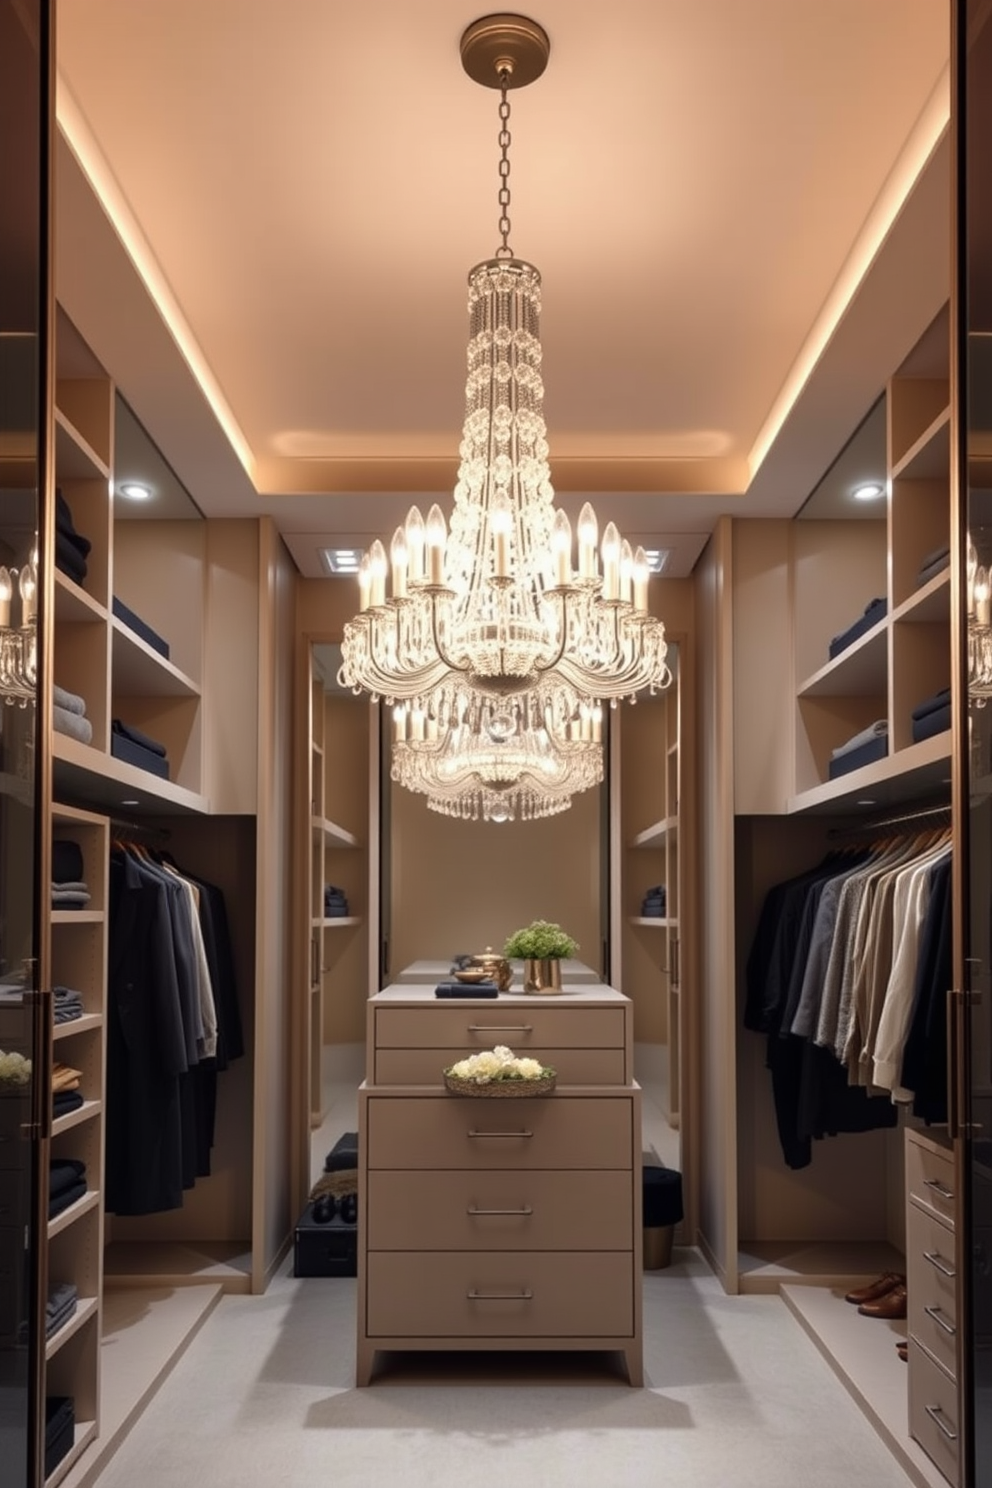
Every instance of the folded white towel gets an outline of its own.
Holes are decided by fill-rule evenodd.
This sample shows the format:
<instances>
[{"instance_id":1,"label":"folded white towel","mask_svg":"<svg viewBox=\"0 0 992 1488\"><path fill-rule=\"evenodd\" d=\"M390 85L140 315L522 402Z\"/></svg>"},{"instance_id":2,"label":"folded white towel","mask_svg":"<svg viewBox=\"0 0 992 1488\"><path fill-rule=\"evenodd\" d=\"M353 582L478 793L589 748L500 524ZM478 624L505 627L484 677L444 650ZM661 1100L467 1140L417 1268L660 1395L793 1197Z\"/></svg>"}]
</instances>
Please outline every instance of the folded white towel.
<instances>
[{"instance_id":1,"label":"folded white towel","mask_svg":"<svg viewBox=\"0 0 992 1488\"><path fill-rule=\"evenodd\" d=\"M92 743L93 730L91 722L85 717L56 705L53 709L53 726L55 730L75 738L79 741L88 745Z\"/></svg>"},{"instance_id":2,"label":"folded white towel","mask_svg":"<svg viewBox=\"0 0 992 1488\"><path fill-rule=\"evenodd\" d=\"M61 708L70 713L84 717L86 713L86 703L84 698L61 688L57 684L53 684L53 701L55 706Z\"/></svg>"},{"instance_id":3,"label":"folded white towel","mask_svg":"<svg viewBox=\"0 0 992 1488\"><path fill-rule=\"evenodd\" d=\"M888 719L882 719L876 721L832 751L831 758L836 759L880 737L887 735L888 731Z\"/></svg>"}]
</instances>

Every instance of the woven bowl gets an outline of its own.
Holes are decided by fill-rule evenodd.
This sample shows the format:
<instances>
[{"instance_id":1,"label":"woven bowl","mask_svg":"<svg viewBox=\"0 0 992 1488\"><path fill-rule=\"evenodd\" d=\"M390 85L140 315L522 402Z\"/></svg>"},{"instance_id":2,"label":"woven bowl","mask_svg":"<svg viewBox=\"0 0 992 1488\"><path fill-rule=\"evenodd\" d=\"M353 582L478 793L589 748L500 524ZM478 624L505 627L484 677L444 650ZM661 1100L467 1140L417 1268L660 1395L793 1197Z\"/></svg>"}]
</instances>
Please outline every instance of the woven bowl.
<instances>
[{"instance_id":1,"label":"woven bowl","mask_svg":"<svg viewBox=\"0 0 992 1488\"><path fill-rule=\"evenodd\" d=\"M556 1074L551 1072L537 1079L515 1079L495 1080L482 1084L454 1076L445 1071L443 1075L445 1087L452 1094L475 1098L517 1098L549 1095L555 1090Z\"/></svg>"}]
</instances>

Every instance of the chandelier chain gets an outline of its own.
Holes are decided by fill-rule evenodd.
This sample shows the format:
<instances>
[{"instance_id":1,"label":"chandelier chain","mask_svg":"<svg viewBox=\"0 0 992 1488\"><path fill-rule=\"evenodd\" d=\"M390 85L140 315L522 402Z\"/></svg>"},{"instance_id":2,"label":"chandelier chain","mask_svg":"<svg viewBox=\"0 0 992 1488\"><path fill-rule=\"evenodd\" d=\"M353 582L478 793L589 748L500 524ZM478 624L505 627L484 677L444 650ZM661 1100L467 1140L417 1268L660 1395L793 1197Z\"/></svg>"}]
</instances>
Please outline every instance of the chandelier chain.
<instances>
[{"instance_id":1,"label":"chandelier chain","mask_svg":"<svg viewBox=\"0 0 992 1488\"><path fill-rule=\"evenodd\" d=\"M496 258L513 258L513 252L509 242L511 227L509 214L510 202L510 192L509 179L510 171L509 150L511 142L511 134L509 129L510 105L508 94L509 73L506 69L500 71L501 88L499 109L500 129L498 137L501 153L499 165L500 187L498 195L500 210L498 228L502 241L496 253Z\"/></svg>"}]
</instances>

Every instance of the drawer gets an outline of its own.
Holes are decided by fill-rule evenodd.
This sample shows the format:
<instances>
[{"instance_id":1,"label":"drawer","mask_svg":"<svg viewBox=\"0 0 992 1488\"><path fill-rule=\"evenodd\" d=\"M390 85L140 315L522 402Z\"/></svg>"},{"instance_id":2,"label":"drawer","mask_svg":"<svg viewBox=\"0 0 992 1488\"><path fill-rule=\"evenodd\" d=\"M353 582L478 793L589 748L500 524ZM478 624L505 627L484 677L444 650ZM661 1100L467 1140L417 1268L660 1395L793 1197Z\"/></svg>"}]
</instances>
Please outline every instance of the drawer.
<instances>
[{"instance_id":1,"label":"drawer","mask_svg":"<svg viewBox=\"0 0 992 1488\"><path fill-rule=\"evenodd\" d=\"M959 1418L957 1386L935 1362L931 1360L915 1340L909 1339L909 1432L953 1485L959 1483Z\"/></svg>"},{"instance_id":2,"label":"drawer","mask_svg":"<svg viewBox=\"0 0 992 1488\"><path fill-rule=\"evenodd\" d=\"M633 1103L630 1099L557 1096L527 1098L395 1097L373 1094L367 1099L367 1163L370 1168L407 1169L560 1169L632 1168L633 1146Z\"/></svg>"},{"instance_id":3,"label":"drawer","mask_svg":"<svg viewBox=\"0 0 992 1488\"><path fill-rule=\"evenodd\" d=\"M612 1253L370 1252L367 1259L366 1316L368 1335L386 1338L499 1337L626 1338L634 1333L633 1264L631 1254Z\"/></svg>"},{"instance_id":4,"label":"drawer","mask_svg":"<svg viewBox=\"0 0 992 1488\"><path fill-rule=\"evenodd\" d=\"M422 1172L375 1170L368 1177L366 1223L369 1249L378 1250L631 1250L633 1238L633 1185L631 1171L579 1172L464 1172Z\"/></svg>"},{"instance_id":5,"label":"drawer","mask_svg":"<svg viewBox=\"0 0 992 1488\"><path fill-rule=\"evenodd\" d=\"M908 1318L909 1331L952 1375L957 1376L957 1345L958 1313L954 1232L914 1202L908 1206L907 1261Z\"/></svg>"},{"instance_id":6,"label":"drawer","mask_svg":"<svg viewBox=\"0 0 992 1488\"><path fill-rule=\"evenodd\" d=\"M561 1084L626 1085L625 1054L622 1048L595 1049L571 1048L527 1048L528 1055L555 1069ZM477 1050L469 1047L456 1048L436 1048L376 1049L374 1059L375 1085L440 1085L443 1069Z\"/></svg>"},{"instance_id":7,"label":"drawer","mask_svg":"<svg viewBox=\"0 0 992 1488\"><path fill-rule=\"evenodd\" d=\"M906 1163L906 1186L907 1196L941 1217L953 1227L957 1205L956 1184L953 1158L950 1152L935 1150L907 1136L905 1151Z\"/></svg>"},{"instance_id":8,"label":"drawer","mask_svg":"<svg viewBox=\"0 0 992 1488\"><path fill-rule=\"evenodd\" d=\"M444 1001L426 1002L416 1007L381 1007L375 1009L375 1048L439 1048L475 1052L502 1044L511 1047L515 1053L527 1053L536 1048L624 1048L625 1009L588 1006L569 1002L552 1007L490 1001L482 1005L453 1007Z\"/></svg>"}]
</instances>

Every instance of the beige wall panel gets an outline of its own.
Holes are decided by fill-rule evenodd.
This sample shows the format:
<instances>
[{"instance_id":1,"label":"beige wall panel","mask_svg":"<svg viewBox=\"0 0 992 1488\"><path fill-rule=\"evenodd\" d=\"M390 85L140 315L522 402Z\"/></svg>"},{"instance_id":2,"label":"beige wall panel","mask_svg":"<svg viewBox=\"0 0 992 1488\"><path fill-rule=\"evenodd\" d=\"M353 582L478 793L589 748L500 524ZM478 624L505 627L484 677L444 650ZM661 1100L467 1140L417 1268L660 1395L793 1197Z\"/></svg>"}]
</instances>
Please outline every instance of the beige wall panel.
<instances>
[{"instance_id":1,"label":"beige wall panel","mask_svg":"<svg viewBox=\"0 0 992 1488\"><path fill-rule=\"evenodd\" d=\"M700 893L698 987L698 1052L698 1129L695 1156L698 1183L700 1240L727 1290L738 1290L737 1235L737 1180L734 1130L736 1123L734 964L731 927L734 923L733 842L732 623L732 540L730 519L720 520L696 569L696 615L699 739L703 742L698 767Z\"/></svg>"},{"instance_id":2,"label":"beige wall panel","mask_svg":"<svg viewBox=\"0 0 992 1488\"><path fill-rule=\"evenodd\" d=\"M259 615L260 597L259 526L254 520L211 521L207 524L208 579L205 671L204 686L204 790L214 812L253 813L258 809L259 761L257 737L260 724L260 689ZM280 721L289 727L289 713Z\"/></svg>"},{"instance_id":3,"label":"beige wall panel","mask_svg":"<svg viewBox=\"0 0 992 1488\"><path fill-rule=\"evenodd\" d=\"M281 539L267 518L259 525L260 585L258 738L259 742L259 872L257 876L257 936L259 967L257 991L255 1110L258 1114L254 1156L253 1211L253 1288L262 1289L286 1245L291 1229L292 1149L290 1073L291 996L292 734L292 692L295 627L295 570Z\"/></svg>"},{"instance_id":4,"label":"beige wall panel","mask_svg":"<svg viewBox=\"0 0 992 1488\"><path fill-rule=\"evenodd\" d=\"M297 627L300 632L332 640L341 638L344 625L358 610L358 586L355 580L343 579L317 579L297 578Z\"/></svg>"},{"instance_id":5,"label":"beige wall panel","mask_svg":"<svg viewBox=\"0 0 992 1488\"><path fill-rule=\"evenodd\" d=\"M208 527L215 525L200 521L165 521L117 520L113 528L112 592L170 644L170 662L195 681L204 681L205 595Z\"/></svg>"},{"instance_id":6,"label":"beige wall panel","mask_svg":"<svg viewBox=\"0 0 992 1488\"><path fill-rule=\"evenodd\" d=\"M558 922L580 943L579 959L598 969L602 958L600 939L600 791L591 790L574 797L571 809L550 820L494 824L457 821L428 810L424 797L394 786L392 793L392 938L390 967L393 974L414 960L478 952L490 944L499 950L510 933L538 917Z\"/></svg>"},{"instance_id":7,"label":"beige wall panel","mask_svg":"<svg viewBox=\"0 0 992 1488\"><path fill-rule=\"evenodd\" d=\"M882 520L850 521L798 521L794 523L795 677L796 687L829 662L829 640L855 623L873 597L887 595L886 521Z\"/></svg>"},{"instance_id":8,"label":"beige wall panel","mask_svg":"<svg viewBox=\"0 0 992 1488\"><path fill-rule=\"evenodd\" d=\"M734 524L734 800L737 813L777 813L785 810L795 770L793 716L790 700L794 639L791 615L790 523L786 521L739 521Z\"/></svg>"}]
</instances>

